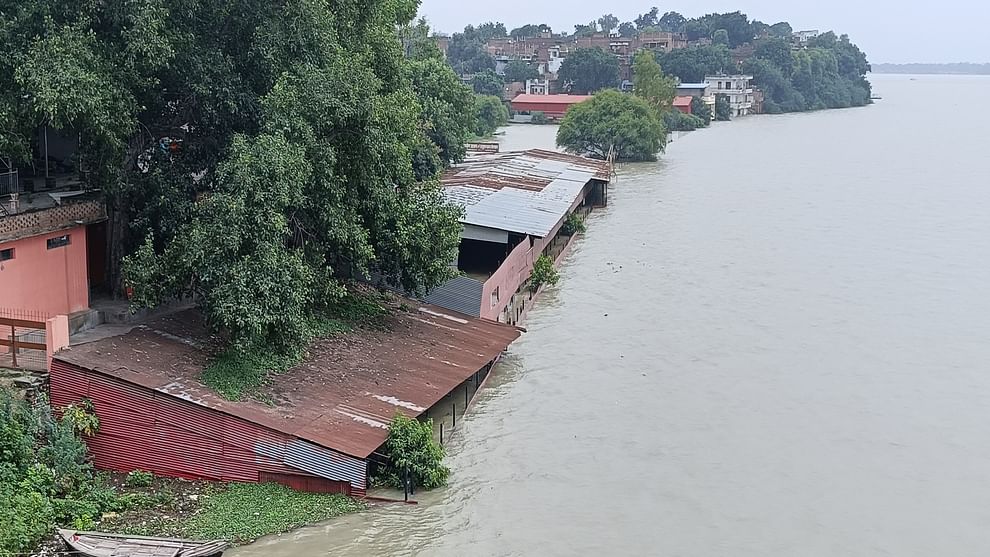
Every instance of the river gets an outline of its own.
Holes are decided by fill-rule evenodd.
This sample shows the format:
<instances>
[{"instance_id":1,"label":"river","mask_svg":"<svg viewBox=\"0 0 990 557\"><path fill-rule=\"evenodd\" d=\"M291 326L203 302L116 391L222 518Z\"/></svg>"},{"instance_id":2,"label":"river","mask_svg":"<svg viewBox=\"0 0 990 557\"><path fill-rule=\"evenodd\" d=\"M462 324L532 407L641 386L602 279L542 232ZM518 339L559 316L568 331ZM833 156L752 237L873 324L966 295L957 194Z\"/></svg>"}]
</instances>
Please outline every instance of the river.
<instances>
[{"instance_id":1,"label":"river","mask_svg":"<svg viewBox=\"0 0 990 557\"><path fill-rule=\"evenodd\" d=\"M885 98L872 107L793 115L749 117L679 137L658 163L622 165L610 195L610 207L591 216L587 232L563 265L561 283L543 296L528 318L528 332L514 346L449 444L450 487L424 496L419 506L384 506L232 551L233 556L553 556L557 555L770 556L983 556L990 545L990 185L986 167L990 114L981 103L990 96L990 77L874 76L875 90ZM508 148L549 147L553 127L510 127L502 141Z\"/></svg>"}]
</instances>

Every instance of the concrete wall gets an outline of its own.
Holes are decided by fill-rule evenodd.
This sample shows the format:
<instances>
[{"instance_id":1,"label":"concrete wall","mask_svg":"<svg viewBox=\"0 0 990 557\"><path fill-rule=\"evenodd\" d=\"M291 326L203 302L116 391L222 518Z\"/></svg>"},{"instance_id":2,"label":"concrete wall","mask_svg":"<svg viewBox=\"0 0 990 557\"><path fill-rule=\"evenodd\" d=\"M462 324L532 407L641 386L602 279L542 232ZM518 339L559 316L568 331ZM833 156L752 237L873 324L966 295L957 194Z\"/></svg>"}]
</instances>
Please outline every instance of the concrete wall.
<instances>
[{"instance_id":1,"label":"concrete wall","mask_svg":"<svg viewBox=\"0 0 990 557\"><path fill-rule=\"evenodd\" d=\"M5 308L45 312L51 315L66 315L87 309L89 305L86 241L86 227L80 226L71 229L0 243L0 250L14 248L14 258L0 263L0 308ZM46 240L64 235L70 235L70 245L48 249Z\"/></svg>"}]
</instances>

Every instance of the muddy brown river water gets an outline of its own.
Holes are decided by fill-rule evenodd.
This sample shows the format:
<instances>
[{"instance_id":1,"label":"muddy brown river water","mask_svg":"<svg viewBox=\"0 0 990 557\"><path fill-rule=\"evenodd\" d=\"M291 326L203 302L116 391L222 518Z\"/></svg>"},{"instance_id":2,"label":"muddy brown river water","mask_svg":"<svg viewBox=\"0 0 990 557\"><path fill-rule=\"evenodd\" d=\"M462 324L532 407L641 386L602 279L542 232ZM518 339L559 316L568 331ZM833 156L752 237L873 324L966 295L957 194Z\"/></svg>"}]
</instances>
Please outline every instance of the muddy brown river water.
<instances>
[{"instance_id":1,"label":"muddy brown river water","mask_svg":"<svg viewBox=\"0 0 990 557\"><path fill-rule=\"evenodd\" d=\"M869 108L794 115L749 117L677 138L660 162L621 166L607 210L595 213L562 270L562 279L529 315L528 333L518 340L449 444L450 487L422 496L420 506L384 506L232 551L232 557L661 555L666 556L986 556L990 542L990 183L987 173L990 77L876 77L873 82L884 100ZM502 141L509 148L545 147L552 143L553 127L510 127Z\"/></svg>"}]
</instances>

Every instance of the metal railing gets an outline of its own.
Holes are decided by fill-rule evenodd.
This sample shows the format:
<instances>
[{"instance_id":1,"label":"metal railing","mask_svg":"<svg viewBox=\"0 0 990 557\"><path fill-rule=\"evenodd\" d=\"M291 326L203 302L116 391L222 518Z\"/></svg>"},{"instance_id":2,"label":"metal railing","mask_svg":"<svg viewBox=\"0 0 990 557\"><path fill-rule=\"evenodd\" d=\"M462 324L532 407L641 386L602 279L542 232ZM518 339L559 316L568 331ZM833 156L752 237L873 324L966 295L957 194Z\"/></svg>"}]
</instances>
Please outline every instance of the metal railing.
<instances>
[{"instance_id":1,"label":"metal railing","mask_svg":"<svg viewBox=\"0 0 990 557\"><path fill-rule=\"evenodd\" d=\"M0 173L0 195L7 195L22 192L17 169L12 171Z\"/></svg>"}]
</instances>

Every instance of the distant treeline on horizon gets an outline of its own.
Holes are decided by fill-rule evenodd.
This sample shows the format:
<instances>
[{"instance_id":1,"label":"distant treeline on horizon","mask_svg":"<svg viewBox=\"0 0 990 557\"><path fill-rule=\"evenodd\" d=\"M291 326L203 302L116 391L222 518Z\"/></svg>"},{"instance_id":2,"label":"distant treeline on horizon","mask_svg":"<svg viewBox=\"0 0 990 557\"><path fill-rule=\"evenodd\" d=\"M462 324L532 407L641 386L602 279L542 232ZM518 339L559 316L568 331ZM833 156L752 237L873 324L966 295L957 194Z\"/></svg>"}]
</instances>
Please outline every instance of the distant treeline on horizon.
<instances>
[{"instance_id":1,"label":"distant treeline on horizon","mask_svg":"<svg viewBox=\"0 0 990 557\"><path fill-rule=\"evenodd\" d=\"M990 75L990 63L979 64L975 63L910 63L904 64L880 63L872 65L872 72L882 74L948 74L971 75Z\"/></svg>"}]
</instances>

